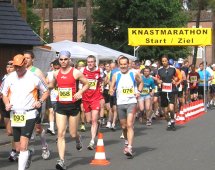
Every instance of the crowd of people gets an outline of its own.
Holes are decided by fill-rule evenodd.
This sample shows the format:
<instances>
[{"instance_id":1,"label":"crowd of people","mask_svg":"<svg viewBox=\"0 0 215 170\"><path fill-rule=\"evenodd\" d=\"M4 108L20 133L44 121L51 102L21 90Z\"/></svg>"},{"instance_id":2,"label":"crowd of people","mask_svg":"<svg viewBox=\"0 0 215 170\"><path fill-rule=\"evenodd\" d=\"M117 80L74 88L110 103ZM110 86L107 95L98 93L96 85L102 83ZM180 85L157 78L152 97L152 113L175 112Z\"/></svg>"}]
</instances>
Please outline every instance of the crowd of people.
<instances>
[{"instance_id":1,"label":"crowd of people","mask_svg":"<svg viewBox=\"0 0 215 170\"><path fill-rule=\"evenodd\" d=\"M48 144L46 140L46 134L55 135L57 129L57 146L59 157L56 164L56 169L62 170L66 170L65 157L65 150L66 146L65 137L68 123L70 137L76 141L76 148L79 152L83 149L81 132L86 131L86 124L90 125L90 129L91 138L87 147L88 150L95 150L95 145L96 137L101 126L108 128L115 132L117 123L120 125L122 132L120 138L124 139L123 153L129 158L133 157L134 124L138 122L147 126L153 126L153 119L165 119L167 122L166 131L176 131L175 120L176 114L184 104L197 100L205 95L207 106L215 106L215 64L204 68L204 64L200 63L198 68L187 61L189 60L177 60L169 59L167 55L163 55L160 61L154 61L146 60L143 64L139 61L133 61L124 56L119 56L117 60L96 65L96 57L90 54L85 61L80 61L75 64L72 62L70 52L66 51L60 51L57 59L50 63L50 70L46 75L38 68L33 66L34 54L30 51L26 51L21 54L17 54L12 60L7 63L6 70L7 74L3 77L0 89L1 99L1 112L4 118L7 135L12 137L12 147L8 158L11 162L18 160L18 170L23 170L29 168L33 152L28 145L36 133L41 139L42 157L44 160L49 159L50 155ZM49 127L45 130L41 124L42 110L42 106L45 101L48 112Z\"/></svg>"}]
</instances>

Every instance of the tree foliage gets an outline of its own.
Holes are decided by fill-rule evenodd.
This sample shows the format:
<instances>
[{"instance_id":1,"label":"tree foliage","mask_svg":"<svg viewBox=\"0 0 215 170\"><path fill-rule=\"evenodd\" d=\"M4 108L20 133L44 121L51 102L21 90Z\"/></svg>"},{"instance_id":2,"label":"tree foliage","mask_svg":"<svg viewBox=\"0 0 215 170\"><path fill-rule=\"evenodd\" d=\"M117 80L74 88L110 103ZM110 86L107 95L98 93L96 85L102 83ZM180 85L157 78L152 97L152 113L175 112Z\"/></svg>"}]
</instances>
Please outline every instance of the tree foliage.
<instances>
[{"instance_id":1,"label":"tree foliage","mask_svg":"<svg viewBox=\"0 0 215 170\"><path fill-rule=\"evenodd\" d=\"M171 27L169 28L178 27L183 27L187 24L188 18L186 13L182 9L182 4L177 0L165 1L167 0L113 0L95 0L94 3L96 7L93 12L93 17L94 21L93 26L93 42L108 46L112 48L133 54L133 47L128 46L128 28L136 27L145 28ZM179 57L184 57L188 52L187 48L181 47L141 47L139 53L140 59L147 58L156 58L164 52L175 58Z\"/></svg>"}]
</instances>

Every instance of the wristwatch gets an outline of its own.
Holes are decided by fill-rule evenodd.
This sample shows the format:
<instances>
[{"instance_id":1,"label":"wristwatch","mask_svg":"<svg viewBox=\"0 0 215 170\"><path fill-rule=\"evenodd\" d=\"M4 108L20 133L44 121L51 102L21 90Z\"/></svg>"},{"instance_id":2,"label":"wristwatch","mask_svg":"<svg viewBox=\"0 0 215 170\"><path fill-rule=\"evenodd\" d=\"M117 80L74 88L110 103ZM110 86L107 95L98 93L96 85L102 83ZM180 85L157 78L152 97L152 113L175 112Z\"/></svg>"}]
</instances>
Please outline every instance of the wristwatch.
<instances>
[{"instance_id":1,"label":"wristwatch","mask_svg":"<svg viewBox=\"0 0 215 170\"><path fill-rule=\"evenodd\" d=\"M42 104L43 104L44 100L43 102L40 98L39 102Z\"/></svg>"}]
</instances>

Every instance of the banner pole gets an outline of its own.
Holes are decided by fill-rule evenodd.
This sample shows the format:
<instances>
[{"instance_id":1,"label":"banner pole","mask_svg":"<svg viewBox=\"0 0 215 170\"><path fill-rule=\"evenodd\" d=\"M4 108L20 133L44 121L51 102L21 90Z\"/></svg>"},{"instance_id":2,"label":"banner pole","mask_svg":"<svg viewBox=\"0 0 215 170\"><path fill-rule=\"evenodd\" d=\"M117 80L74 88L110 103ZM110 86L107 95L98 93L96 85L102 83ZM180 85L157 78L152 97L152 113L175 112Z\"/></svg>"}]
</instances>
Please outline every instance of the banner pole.
<instances>
[{"instance_id":1,"label":"banner pole","mask_svg":"<svg viewBox=\"0 0 215 170\"><path fill-rule=\"evenodd\" d=\"M204 75L204 102L205 112L207 112L207 96L206 91L207 93L206 88L207 88L206 83L206 66L207 68L206 61L206 47L205 45L203 51L203 55L204 69L203 73Z\"/></svg>"}]
</instances>

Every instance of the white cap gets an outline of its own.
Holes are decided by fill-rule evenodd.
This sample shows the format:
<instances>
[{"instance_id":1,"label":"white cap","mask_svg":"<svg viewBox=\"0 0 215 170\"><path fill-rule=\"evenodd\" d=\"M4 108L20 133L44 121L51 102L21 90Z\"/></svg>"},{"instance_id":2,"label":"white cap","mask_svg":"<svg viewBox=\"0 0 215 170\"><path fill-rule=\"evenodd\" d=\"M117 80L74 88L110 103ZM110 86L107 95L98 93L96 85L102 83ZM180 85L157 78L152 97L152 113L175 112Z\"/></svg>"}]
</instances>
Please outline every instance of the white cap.
<instances>
[{"instance_id":1,"label":"white cap","mask_svg":"<svg viewBox=\"0 0 215 170\"><path fill-rule=\"evenodd\" d=\"M154 63L153 62L152 67L156 67L155 68L158 66L156 65L158 64Z\"/></svg>"},{"instance_id":2,"label":"white cap","mask_svg":"<svg viewBox=\"0 0 215 170\"><path fill-rule=\"evenodd\" d=\"M183 63L184 60L181 58L179 58L178 61L178 63Z\"/></svg>"},{"instance_id":3,"label":"white cap","mask_svg":"<svg viewBox=\"0 0 215 170\"><path fill-rule=\"evenodd\" d=\"M215 64L212 64L211 67L215 67Z\"/></svg>"},{"instance_id":4,"label":"white cap","mask_svg":"<svg viewBox=\"0 0 215 170\"><path fill-rule=\"evenodd\" d=\"M151 61L150 60L146 60L145 62L145 66L150 66L151 65Z\"/></svg>"}]
</instances>

